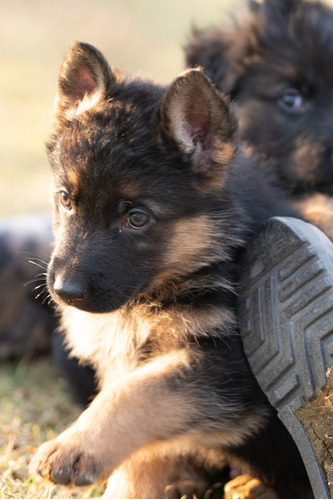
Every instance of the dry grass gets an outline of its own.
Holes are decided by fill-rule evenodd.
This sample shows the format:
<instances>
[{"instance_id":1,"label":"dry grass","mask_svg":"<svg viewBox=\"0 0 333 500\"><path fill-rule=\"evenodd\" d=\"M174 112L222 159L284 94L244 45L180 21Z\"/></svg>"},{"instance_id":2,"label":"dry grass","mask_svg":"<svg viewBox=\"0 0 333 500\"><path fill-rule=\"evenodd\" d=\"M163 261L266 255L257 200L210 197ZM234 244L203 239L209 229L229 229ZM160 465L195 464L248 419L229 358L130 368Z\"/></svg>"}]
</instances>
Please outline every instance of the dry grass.
<instances>
[{"instance_id":1,"label":"dry grass","mask_svg":"<svg viewBox=\"0 0 333 500\"><path fill-rule=\"evenodd\" d=\"M81 410L70 402L65 390L63 382L49 359L47 358L31 362L23 360L18 363L5 363L0 366L0 398L1 402L0 425L0 498L88 498L101 496L102 489L97 487L69 489L65 487L57 487L35 477L29 477L28 469L29 463L38 446L48 439L52 439L78 416Z\"/></svg>"}]
</instances>

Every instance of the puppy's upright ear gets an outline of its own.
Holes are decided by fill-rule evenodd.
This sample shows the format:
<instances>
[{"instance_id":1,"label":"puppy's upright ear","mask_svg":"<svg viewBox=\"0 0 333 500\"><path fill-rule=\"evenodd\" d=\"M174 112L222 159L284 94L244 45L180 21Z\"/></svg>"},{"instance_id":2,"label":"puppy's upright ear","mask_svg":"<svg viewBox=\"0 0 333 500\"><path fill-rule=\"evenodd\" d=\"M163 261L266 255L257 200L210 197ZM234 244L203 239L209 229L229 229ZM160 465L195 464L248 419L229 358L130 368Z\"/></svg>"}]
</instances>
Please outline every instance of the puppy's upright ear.
<instances>
[{"instance_id":1,"label":"puppy's upright ear","mask_svg":"<svg viewBox=\"0 0 333 500\"><path fill-rule=\"evenodd\" d=\"M81 42L76 42L66 54L62 63L58 80L58 90L55 103L56 112L56 116L59 122L69 117L71 112L79 113L90 108L100 101L112 95L117 85L116 76L112 73L109 65L104 57L96 48L89 44Z\"/></svg>"},{"instance_id":2,"label":"puppy's upright ear","mask_svg":"<svg viewBox=\"0 0 333 500\"><path fill-rule=\"evenodd\" d=\"M195 173L219 182L224 175L226 168L231 161L234 154L237 142L237 123L228 104L201 70L193 69L185 72L174 81L166 92L161 107L161 117L163 130L167 137L171 139Z\"/></svg>"}]
</instances>

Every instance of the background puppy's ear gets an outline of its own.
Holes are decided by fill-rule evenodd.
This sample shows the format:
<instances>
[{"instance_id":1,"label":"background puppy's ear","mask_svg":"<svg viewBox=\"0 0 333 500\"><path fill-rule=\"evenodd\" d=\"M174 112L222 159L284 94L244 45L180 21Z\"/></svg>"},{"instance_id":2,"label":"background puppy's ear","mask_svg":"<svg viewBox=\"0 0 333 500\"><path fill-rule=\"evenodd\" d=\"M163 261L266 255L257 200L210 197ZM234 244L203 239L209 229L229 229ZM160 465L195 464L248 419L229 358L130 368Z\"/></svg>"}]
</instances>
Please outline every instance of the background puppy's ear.
<instances>
[{"instance_id":1,"label":"background puppy's ear","mask_svg":"<svg viewBox=\"0 0 333 500\"><path fill-rule=\"evenodd\" d=\"M265 0L260 2L256 0L250 0L232 15L231 19L219 26L214 26L201 30L194 27L184 48L186 67L194 67L201 66L220 90L234 98L241 89L243 78L252 62L261 58L266 45L274 43L279 44L281 35L288 28L288 17L297 7L301 7L301 0Z\"/></svg>"},{"instance_id":2,"label":"background puppy's ear","mask_svg":"<svg viewBox=\"0 0 333 500\"><path fill-rule=\"evenodd\" d=\"M204 30L193 28L188 41L184 48L185 60L186 67L191 68L202 67L210 79L224 92L229 93L232 86L233 78L230 78L230 72L233 62L230 58L230 45L227 33L223 28L212 27Z\"/></svg>"},{"instance_id":3,"label":"background puppy's ear","mask_svg":"<svg viewBox=\"0 0 333 500\"><path fill-rule=\"evenodd\" d=\"M55 104L57 117L60 121L64 118L68 118L68 112L66 117L66 111L73 110L78 113L88 109L114 92L116 87L116 76L112 73L109 65L102 54L94 47L89 44L81 42L75 42L71 48L66 54L61 67L58 82L58 91Z\"/></svg>"},{"instance_id":4,"label":"background puppy's ear","mask_svg":"<svg viewBox=\"0 0 333 500\"><path fill-rule=\"evenodd\" d=\"M193 29L191 38L185 48L185 63L187 67L194 67L201 66L221 91L234 97L237 92L238 87L247 69L248 64L260 53L261 47L261 42L259 34L259 30L260 16L255 15L258 7L255 2L251 10L246 11L239 19L233 19L232 22L220 27L212 27L205 30Z\"/></svg>"},{"instance_id":5,"label":"background puppy's ear","mask_svg":"<svg viewBox=\"0 0 333 500\"><path fill-rule=\"evenodd\" d=\"M302 3L298 0L265 0L264 5L276 11L280 11L285 14L288 14L300 5Z\"/></svg>"},{"instance_id":6,"label":"background puppy's ear","mask_svg":"<svg viewBox=\"0 0 333 500\"><path fill-rule=\"evenodd\" d=\"M250 62L259 55L261 50L260 27L262 23L261 11L263 6L255 0L249 0L242 9L234 13L232 17L220 26L214 26L201 30L194 27L184 48L186 67L192 67L201 66L221 91L234 97Z\"/></svg>"},{"instance_id":7,"label":"background puppy's ear","mask_svg":"<svg viewBox=\"0 0 333 500\"><path fill-rule=\"evenodd\" d=\"M237 141L236 137L237 123L227 103L201 70L192 69L185 72L174 81L166 92L161 107L162 126L165 134L172 139L185 159L191 163L191 167L195 173L203 174L207 177L216 178L216 176L220 178L225 169L232 159L235 151Z\"/></svg>"}]
</instances>

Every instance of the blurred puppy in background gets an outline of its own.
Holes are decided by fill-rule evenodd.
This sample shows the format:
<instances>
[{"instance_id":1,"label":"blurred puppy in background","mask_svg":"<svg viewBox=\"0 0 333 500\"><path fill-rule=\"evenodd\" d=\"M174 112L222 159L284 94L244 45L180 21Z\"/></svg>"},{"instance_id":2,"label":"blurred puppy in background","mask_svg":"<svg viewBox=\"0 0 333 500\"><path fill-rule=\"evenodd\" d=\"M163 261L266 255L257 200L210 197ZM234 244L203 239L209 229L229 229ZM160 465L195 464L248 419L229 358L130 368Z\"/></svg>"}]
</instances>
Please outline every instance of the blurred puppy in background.
<instances>
[{"instance_id":1,"label":"blurred puppy in background","mask_svg":"<svg viewBox=\"0 0 333 500\"><path fill-rule=\"evenodd\" d=\"M241 136L246 143L272 161L267 164L276 180L292 197L307 219L320 227L332 238L333 191L333 71L331 62L333 55L333 12L331 8L317 1L295 0L249 0L244 8L227 23L220 27L212 27L202 31L195 28L185 49L187 67L201 66L221 91L230 95L232 100L237 102Z\"/></svg>"}]
</instances>

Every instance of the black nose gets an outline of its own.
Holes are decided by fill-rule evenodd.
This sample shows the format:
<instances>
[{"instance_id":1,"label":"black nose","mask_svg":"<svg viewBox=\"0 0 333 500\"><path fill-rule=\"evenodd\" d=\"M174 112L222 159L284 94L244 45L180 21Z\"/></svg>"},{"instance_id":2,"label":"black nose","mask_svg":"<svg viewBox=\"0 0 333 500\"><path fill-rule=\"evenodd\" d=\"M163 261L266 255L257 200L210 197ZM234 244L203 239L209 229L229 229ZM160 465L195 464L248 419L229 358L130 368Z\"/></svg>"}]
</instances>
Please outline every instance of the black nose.
<instances>
[{"instance_id":1,"label":"black nose","mask_svg":"<svg viewBox=\"0 0 333 500\"><path fill-rule=\"evenodd\" d=\"M54 282L53 289L55 294L59 296L63 301L70 304L74 304L80 301L85 297L86 293L86 289L84 284L78 280L62 280L61 276L57 276Z\"/></svg>"}]
</instances>

